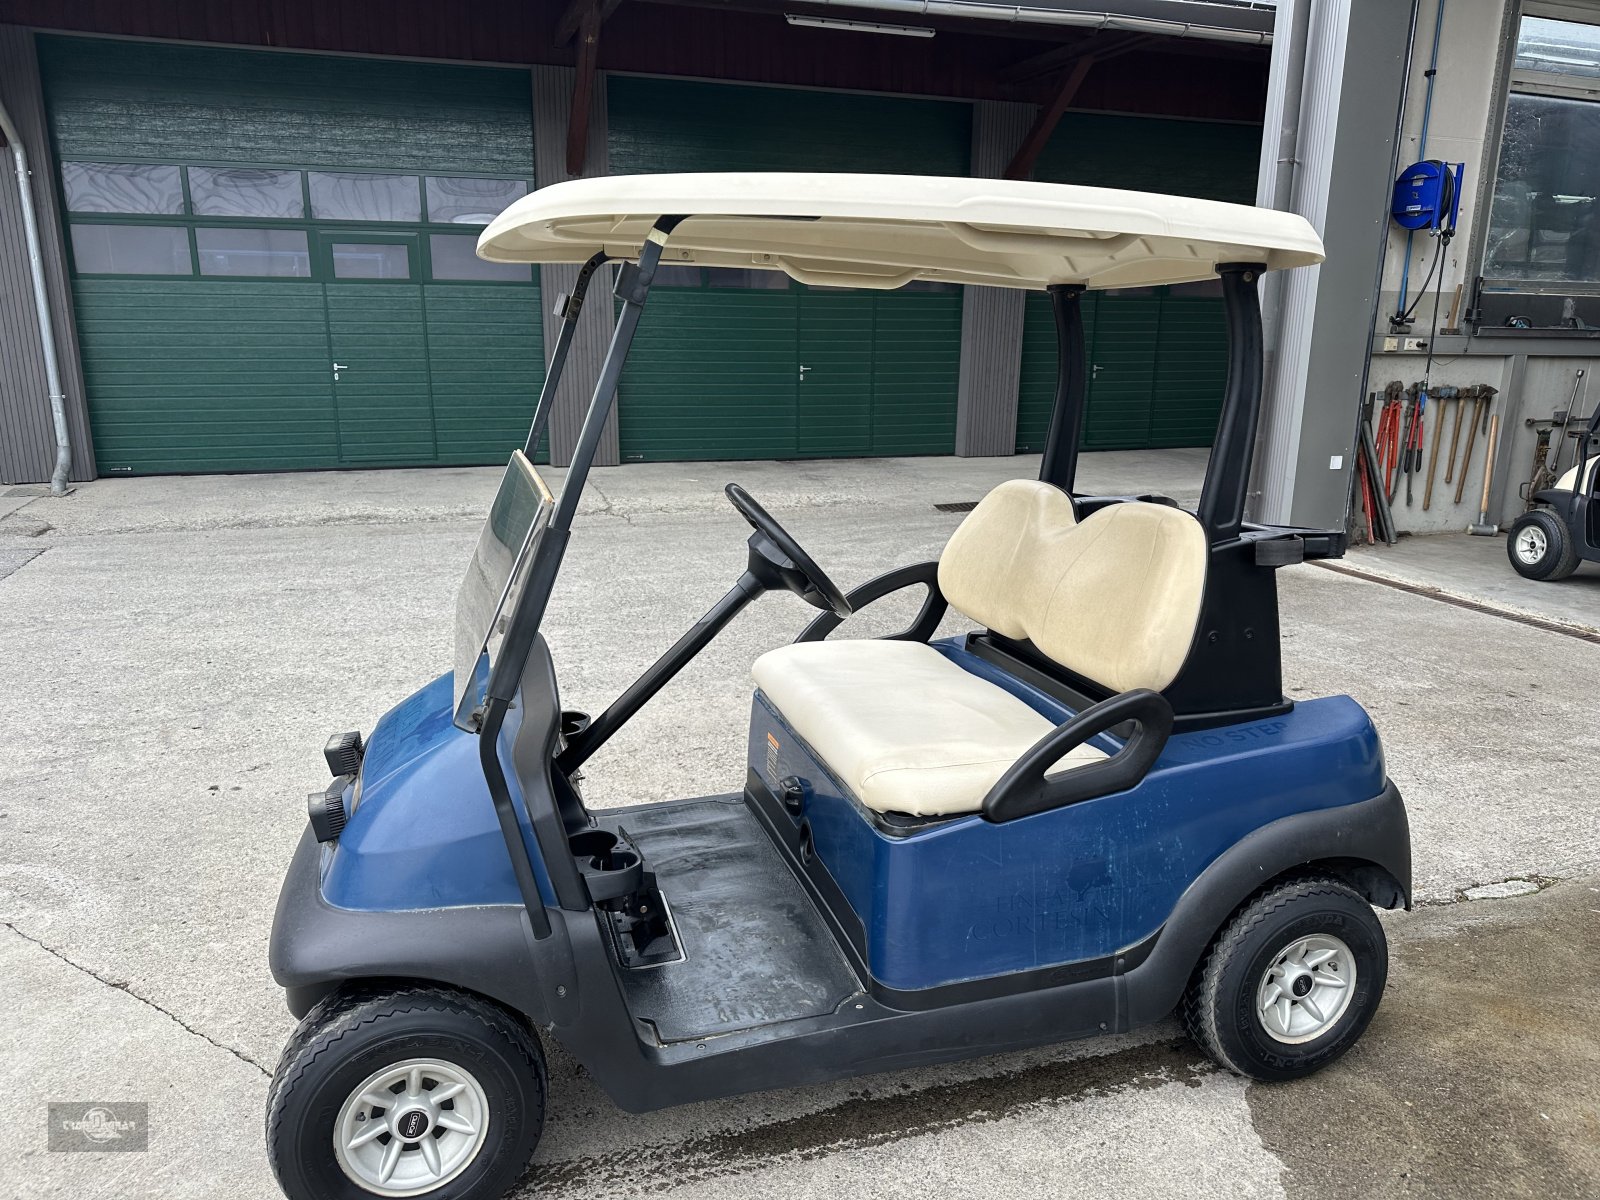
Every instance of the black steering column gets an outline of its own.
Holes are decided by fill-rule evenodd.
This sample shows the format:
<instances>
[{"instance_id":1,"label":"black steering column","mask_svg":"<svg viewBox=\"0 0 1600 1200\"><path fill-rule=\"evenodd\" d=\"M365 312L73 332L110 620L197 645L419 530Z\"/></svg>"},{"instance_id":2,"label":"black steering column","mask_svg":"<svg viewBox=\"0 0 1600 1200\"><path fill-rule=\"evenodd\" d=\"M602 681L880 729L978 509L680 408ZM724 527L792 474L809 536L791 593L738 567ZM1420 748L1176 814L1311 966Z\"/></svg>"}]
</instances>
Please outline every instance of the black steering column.
<instances>
[{"instance_id":1,"label":"black steering column","mask_svg":"<svg viewBox=\"0 0 1600 1200\"><path fill-rule=\"evenodd\" d=\"M723 629L746 606L767 591L790 590L811 605L843 620L852 610L849 600L789 533L738 484L727 485L726 496L754 530L748 540L747 567L732 589L585 729L572 737L555 761L569 775L613 735Z\"/></svg>"}]
</instances>

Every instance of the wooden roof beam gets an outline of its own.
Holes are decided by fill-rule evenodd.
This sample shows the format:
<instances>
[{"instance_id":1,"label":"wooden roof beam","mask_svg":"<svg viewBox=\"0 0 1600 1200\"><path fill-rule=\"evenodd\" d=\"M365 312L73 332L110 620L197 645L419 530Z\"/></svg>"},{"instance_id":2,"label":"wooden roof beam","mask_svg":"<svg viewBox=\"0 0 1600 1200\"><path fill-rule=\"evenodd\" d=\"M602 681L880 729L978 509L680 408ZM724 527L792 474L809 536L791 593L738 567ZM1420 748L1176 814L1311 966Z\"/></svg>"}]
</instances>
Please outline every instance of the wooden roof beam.
<instances>
[{"instance_id":1,"label":"wooden roof beam","mask_svg":"<svg viewBox=\"0 0 1600 1200\"><path fill-rule=\"evenodd\" d=\"M1084 54L1077 58L1073 67L1063 80L1050 103L1041 107L1034 123L1004 173L1004 179L1024 180L1030 177L1038 158L1065 112L1081 87L1097 60L1093 54Z\"/></svg>"},{"instance_id":2,"label":"wooden roof beam","mask_svg":"<svg viewBox=\"0 0 1600 1200\"><path fill-rule=\"evenodd\" d=\"M576 70L569 115L566 154L567 174L574 176L581 175L585 167L588 135L596 83L598 46L602 20L602 0L586 0L586 6L580 17L576 33L578 41Z\"/></svg>"}]
</instances>

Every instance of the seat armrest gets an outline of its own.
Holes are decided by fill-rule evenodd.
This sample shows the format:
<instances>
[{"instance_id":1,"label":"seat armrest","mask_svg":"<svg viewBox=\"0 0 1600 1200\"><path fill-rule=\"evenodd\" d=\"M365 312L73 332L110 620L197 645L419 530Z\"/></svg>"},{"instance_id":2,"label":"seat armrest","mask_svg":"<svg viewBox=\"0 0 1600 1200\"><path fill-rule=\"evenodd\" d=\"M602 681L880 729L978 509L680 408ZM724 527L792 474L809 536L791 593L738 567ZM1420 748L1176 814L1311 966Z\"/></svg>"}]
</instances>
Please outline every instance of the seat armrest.
<instances>
[{"instance_id":1,"label":"seat armrest","mask_svg":"<svg viewBox=\"0 0 1600 1200\"><path fill-rule=\"evenodd\" d=\"M1175 715L1163 695L1147 689L1136 689L1116 695L1083 710L1036 742L993 786L983 800L982 813L986 820L1000 823L1126 790L1140 782L1158 759L1170 735ZM1119 752L1109 758L1050 776L1045 772L1071 750L1126 721L1133 721L1137 727Z\"/></svg>"},{"instance_id":2,"label":"seat armrest","mask_svg":"<svg viewBox=\"0 0 1600 1200\"><path fill-rule=\"evenodd\" d=\"M911 586L926 585L928 594L921 610L912 624L905 630L884 636L884 640L904 640L927 643L942 621L949 604L938 585L938 561L930 561L894 569L870 580L848 593L847 598L853 611L858 611L866 605ZM842 619L830 611L814 619L795 639L796 643L822 640L843 623Z\"/></svg>"}]
</instances>

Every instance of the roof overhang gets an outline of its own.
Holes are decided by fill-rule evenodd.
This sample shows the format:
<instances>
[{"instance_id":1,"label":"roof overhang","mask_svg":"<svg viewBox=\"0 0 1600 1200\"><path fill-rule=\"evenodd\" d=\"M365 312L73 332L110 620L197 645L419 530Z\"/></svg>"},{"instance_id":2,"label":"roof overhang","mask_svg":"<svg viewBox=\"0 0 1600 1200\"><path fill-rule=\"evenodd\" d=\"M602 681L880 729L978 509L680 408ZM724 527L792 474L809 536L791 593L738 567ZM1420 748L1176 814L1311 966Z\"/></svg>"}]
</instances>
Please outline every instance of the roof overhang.
<instances>
[{"instance_id":1,"label":"roof overhang","mask_svg":"<svg viewBox=\"0 0 1600 1200\"><path fill-rule=\"evenodd\" d=\"M492 262L582 262L600 252L614 259L634 259L653 224L663 216L685 216L666 242L662 263L781 271L803 284L894 289L917 279L1038 290L1052 284L1077 284L1096 289L1184 283L1212 278L1221 262L1254 262L1275 270L1322 261L1322 241L1304 218L1295 214L1187 197L1025 181L861 174L727 173L620 176L565 182L536 191L506 209L481 235L477 251Z\"/></svg>"}]
</instances>

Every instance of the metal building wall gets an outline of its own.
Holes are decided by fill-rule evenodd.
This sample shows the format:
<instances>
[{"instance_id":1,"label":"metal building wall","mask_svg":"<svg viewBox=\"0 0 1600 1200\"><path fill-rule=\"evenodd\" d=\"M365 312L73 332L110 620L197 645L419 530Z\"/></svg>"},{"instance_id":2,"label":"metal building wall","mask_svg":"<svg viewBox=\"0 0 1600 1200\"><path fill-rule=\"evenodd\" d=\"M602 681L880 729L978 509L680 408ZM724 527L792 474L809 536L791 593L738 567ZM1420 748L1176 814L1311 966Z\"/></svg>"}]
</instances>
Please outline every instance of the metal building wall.
<instances>
[{"instance_id":1,"label":"metal building wall","mask_svg":"<svg viewBox=\"0 0 1600 1200\"><path fill-rule=\"evenodd\" d=\"M576 71L568 66L534 66L532 72L536 188L574 178L589 178L608 174L606 81L605 72L596 72L588 126L584 170L578 177L566 172L566 142ZM571 461L587 406L600 371L614 326L610 269L605 269L592 281L570 350L550 422L550 462L564 466ZM540 267L541 295L543 299L544 343L548 355L555 345L560 323L552 312L557 296L571 290L579 269L573 264L553 264ZM619 461L617 412L614 406L595 456L595 465L616 465Z\"/></svg>"},{"instance_id":2,"label":"metal building wall","mask_svg":"<svg viewBox=\"0 0 1600 1200\"><path fill-rule=\"evenodd\" d=\"M1020 290L967 286L963 299L961 353L954 453L964 457L1012 455L1015 446L1026 293ZM979 100L974 107L970 173L975 177L999 178L1025 136L1035 116L1031 105Z\"/></svg>"},{"instance_id":3,"label":"metal building wall","mask_svg":"<svg viewBox=\"0 0 1600 1200\"><path fill-rule=\"evenodd\" d=\"M5 149L0 195L0 484L48 482L55 464L56 446L20 204L10 148ZM32 176L31 181L73 451L71 479L81 481L96 477L84 403L84 389L59 221L54 164L50 149L32 32L15 26L0 25L0 93L22 137Z\"/></svg>"}]
</instances>

